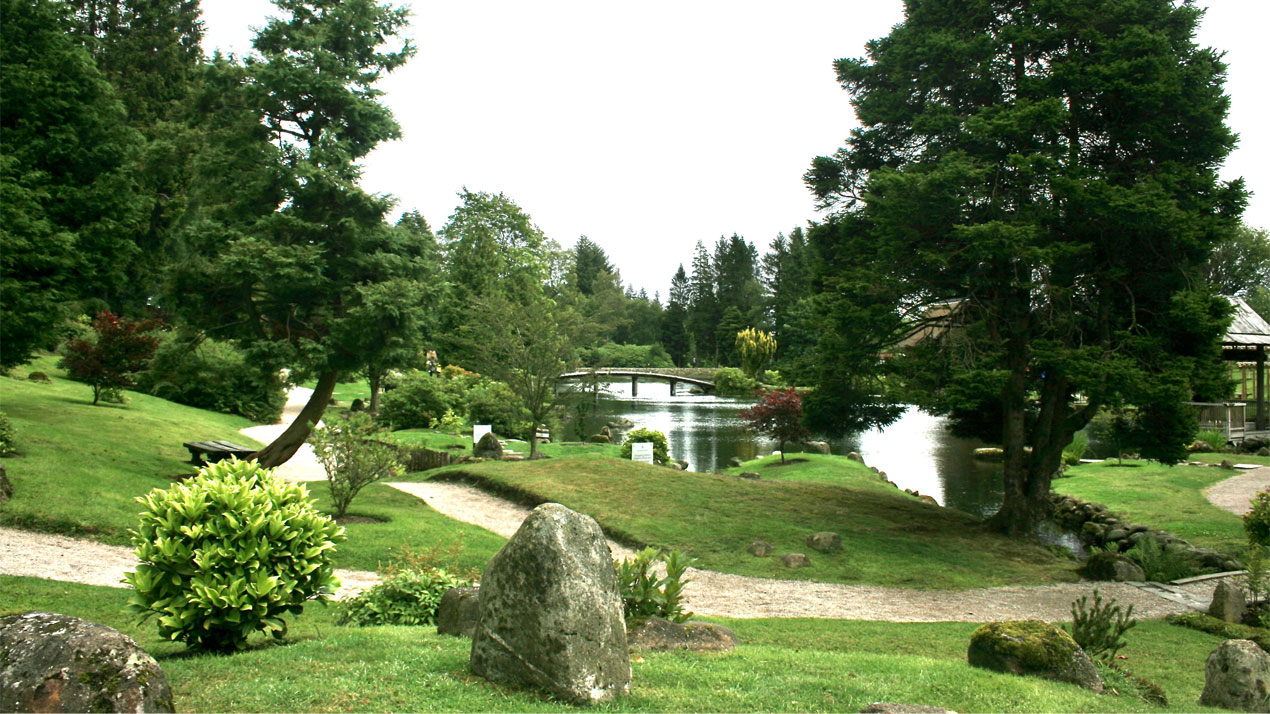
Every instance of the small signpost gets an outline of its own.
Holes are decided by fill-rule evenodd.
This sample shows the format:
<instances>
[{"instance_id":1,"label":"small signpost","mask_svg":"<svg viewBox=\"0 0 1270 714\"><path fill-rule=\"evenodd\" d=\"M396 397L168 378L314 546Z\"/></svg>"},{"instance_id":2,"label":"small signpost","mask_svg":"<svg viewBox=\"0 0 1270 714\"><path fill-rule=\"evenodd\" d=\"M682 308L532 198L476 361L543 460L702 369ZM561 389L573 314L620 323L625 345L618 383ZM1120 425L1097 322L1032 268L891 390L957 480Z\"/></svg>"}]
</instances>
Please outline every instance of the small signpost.
<instances>
[{"instance_id":1,"label":"small signpost","mask_svg":"<svg viewBox=\"0 0 1270 714\"><path fill-rule=\"evenodd\" d=\"M473 444L477 444L484 435L492 431L491 425L473 425Z\"/></svg>"},{"instance_id":2,"label":"small signpost","mask_svg":"<svg viewBox=\"0 0 1270 714\"><path fill-rule=\"evenodd\" d=\"M650 464L654 463L653 442L635 442L631 444L632 448L631 457L632 461L642 462Z\"/></svg>"}]
</instances>

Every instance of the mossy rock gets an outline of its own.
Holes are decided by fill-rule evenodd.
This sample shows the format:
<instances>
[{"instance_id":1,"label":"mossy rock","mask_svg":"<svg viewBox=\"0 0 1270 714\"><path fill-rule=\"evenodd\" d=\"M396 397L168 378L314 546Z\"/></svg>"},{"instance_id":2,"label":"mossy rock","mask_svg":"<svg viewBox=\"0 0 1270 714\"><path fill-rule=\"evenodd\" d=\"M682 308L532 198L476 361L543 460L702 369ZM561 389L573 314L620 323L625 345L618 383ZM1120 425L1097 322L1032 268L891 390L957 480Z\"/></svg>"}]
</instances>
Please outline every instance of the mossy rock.
<instances>
[{"instance_id":1,"label":"mossy rock","mask_svg":"<svg viewBox=\"0 0 1270 714\"><path fill-rule=\"evenodd\" d=\"M589 436L589 442L594 443L600 443L604 444L611 443L611 439L610 436L602 433L597 434Z\"/></svg>"},{"instance_id":2,"label":"mossy rock","mask_svg":"<svg viewBox=\"0 0 1270 714\"><path fill-rule=\"evenodd\" d=\"M1091 659L1066 631L1051 624L1036 620L988 623L980 627L972 634L968 652L969 665L1006 673L1031 675L1062 682L1067 682L1101 693L1103 689L1103 682Z\"/></svg>"},{"instance_id":3,"label":"mossy rock","mask_svg":"<svg viewBox=\"0 0 1270 714\"><path fill-rule=\"evenodd\" d=\"M1098 552L1090 556L1081 569L1081 574L1088 579L1096 581L1135 582L1140 582L1146 579L1143 568L1126 556L1112 552Z\"/></svg>"}]
</instances>

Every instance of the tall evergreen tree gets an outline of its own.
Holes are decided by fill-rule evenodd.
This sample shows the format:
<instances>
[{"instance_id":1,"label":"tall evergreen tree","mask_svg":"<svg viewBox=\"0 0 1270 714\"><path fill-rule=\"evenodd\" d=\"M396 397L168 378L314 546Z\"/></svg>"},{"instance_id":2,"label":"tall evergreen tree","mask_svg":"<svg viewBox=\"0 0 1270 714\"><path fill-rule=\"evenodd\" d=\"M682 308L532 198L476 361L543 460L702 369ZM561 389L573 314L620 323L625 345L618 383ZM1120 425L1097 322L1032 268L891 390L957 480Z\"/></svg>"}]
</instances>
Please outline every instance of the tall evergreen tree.
<instances>
[{"instance_id":1,"label":"tall evergreen tree","mask_svg":"<svg viewBox=\"0 0 1270 714\"><path fill-rule=\"evenodd\" d=\"M668 302L661 319L660 341L677 366L684 366L689 349L688 330L687 324L688 308L691 301L691 286L687 275L681 263L671 281Z\"/></svg>"},{"instance_id":2,"label":"tall evergreen tree","mask_svg":"<svg viewBox=\"0 0 1270 714\"><path fill-rule=\"evenodd\" d=\"M370 285L415 280L427 272L421 248L411 248L384 219L391 201L358 188L359 161L381 142L399 137L401 131L373 85L383 74L402 65L415 51L409 42L387 51L382 45L396 38L406 23L407 11L366 0L277 0L284 17L272 19L253 41L257 52L240 71L219 59L214 77L233 98L214 100L228 142L203 165L238 165L245 170L234 176L203 175L211 190L199 199L199 214L183 237L181 265L173 272L170 298L188 320L214 333L236 338L263 363L288 364L297 377L319 376L313 395L287 431L256 455L266 467L285 462L303 442L328 402L340 372L351 372L366 366L359 333L341 322L350 319L349 309L368 300Z\"/></svg>"},{"instance_id":3,"label":"tall evergreen tree","mask_svg":"<svg viewBox=\"0 0 1270 714\"><path fill-rule=\"evenodd\" d=\"M612 274L617 273L604 250L584 235L578 238L573 250L573 258L572 283L581 294L590 296L593 292L593 282L600 271L604 271Z\"/></svg>"},{"instance_id":4,"label":"tall evergreen tree","mask_svg":"<svg viewBox=\"0 0 1270 714\"><path fill-rule=\"evenodd\" d=\"M821 262L819 280L825 325L819 383L805 405L813 422L829 428L876 423L895 413L871 396L897 382L869 382L881 370L902 373L910 387L905 394L978 434L992 435L1004 446L1004 503L994 522L1005 531L1024 534L1049 513L1049 482L1071 437L1104 405L1131 402L1149 425L1143 456L1176 462L1195 423L1183 401L1221 388L1217 343L1224 330L1225 302L1207 293L1198 270L1219 238L1233 228L1246 198L1241 183L1222 184L1216 172L1235 141L1224 120L1230 100L1221 93L1225 68L1218 53L1193 44L1199 8L1166 0L1089 1L908 0L905 21L867 47L868 57L837 62L838 79L851 92L860 124L837 156L816 158L806 178L821 200L839 211L811 234ZM876 355L903 348L904 356L880 366Z\"/></svg>"},{"instance_id":5,"label":"tall evergreen tree","mask_svg":"<svg viewBox=\"0 0 1270 714\"><path fill-rule=\"evenodd\" d=\"M691 358L695 365L699 359L704 364L713 365L717 363L715 328L721 315L721 310L715 293L716 275L709 253L702 242L698 241L696 245L689 284L690 288L687 321L689 332L694 350Z\"/></svg>"},{"instance_id":6,"label":"tall evergreen tree","mask_svg":"<svg viewBox=\"0 0 1270 714\"><path fill-rule=\"evenodd\" d=\"M4 244L0 254L0 365L7 367L27 362L34 349L51 347L57 341L59 325L73 302L112 294L127 288L129 267L138 258L138 246L130 238L144 222L148 205L135 189L129 158L141 149L142 137L126 125L126 113L113 87L102 76L84 45L76 40L66 6L58 2L2 0L0 17L0 93L5 101L0 123L0 235Z\"/></svg>"}]
</instances>

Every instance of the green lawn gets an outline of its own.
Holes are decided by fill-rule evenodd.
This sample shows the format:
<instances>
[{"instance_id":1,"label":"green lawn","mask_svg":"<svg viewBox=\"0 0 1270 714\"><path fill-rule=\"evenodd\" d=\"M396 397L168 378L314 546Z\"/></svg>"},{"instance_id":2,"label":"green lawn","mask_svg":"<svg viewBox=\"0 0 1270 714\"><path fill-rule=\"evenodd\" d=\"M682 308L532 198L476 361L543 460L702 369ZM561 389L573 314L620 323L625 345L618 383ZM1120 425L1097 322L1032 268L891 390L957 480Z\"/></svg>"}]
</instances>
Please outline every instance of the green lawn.
<instances>
[{"instance_id":1,"label":"green lawn","mask_svg":"<svg viewBox=\"0 0 1270 714\"><path fill-rule=\"evenodd\" d=\"M1228 460L1233 464L1258 464L1264 466L1270 466L1270 456L1260 456L1253 454L1232 454L1212 452L1200 452L1193 453L1188 456L1190 460L1213 464L1220 464L1223 460Z\"/></svg>"},{"instance_id":2,"label":"green lawn","mask_svg":"<svg viewBox=\"0 0 1270 714\"><path fill-rule=\"evenodd\" d=\"M470 481L528 503L558 502L595 517L610 535L624 542L687 550L705 568L746 575L920 588L957 588L1076 580L1075 562L1044 548L994 534L968 514L925 504L885 483L863 465L838 456L803 455L806 461L775 468L755 467L780 477L755 481L730 476L684 472L615 459L598 454L585 454L524 463L493 462L453 466L412 477ZM794 570L784 568L776 557L754 558L745 549L755 539L773 543L776 553L809 552L812 566ZM845 550L834 555L808 551L805 536L823 530L840 533Z\"/></svg>"},{"instance_id":3,"label":"green lawn","mask_svg":"<svg viewBox=\"0 0 1270 714\"><path fill-rule=\"evenodd\" d=\"M1136 698L1121 684L1103 695L1037 678L1012 676L969 667L964 654L974 623L905 624L800 619L796 620L721 620L739 634L742 644L730 654L644 653L633 658L632 696L617 703L586 708L601 711L857 711L875 700L940 705L960 712L1099 712L1218 711L1197 706L1206 655L1220 643L1220 638L1158 621L1144 621L1129 633L1123 663L1139 675L1161 683L1170 701L1164 709ZM467 672L470 640L437 635L432 627L349 628L335 625L331 608L312 605L291 621L288 639L277 645L257 636L249 650L231 655L189 655L180 645L159 640L153 622L139 623L123 611L127 591L0 575L0 598L4 612L46 609L90 619L122 630L157 657L173 687L177 711L533 711L575 712L580 710L528 690L492 684Z\"/></svg>"},{"instance_id":4,"label":"green lawn","mask_svg":"<svg viewBox=\"0 0 1270 714\"><path fill-rule=\"evenodd\" d=\"M1168 531L1196 545L1233 553L1241 550L1247 543L1240 518L1211 504L1202 493L1205 488L1232 476L1235 472L1213 468L1181 465L1172 467L1145 461L1125 461L1126 467L1117 467L1115 459L1073 467L1067 472L1069 476L1052 482L1054 491L1105 505L1137 523Z\"/></svg>"},{"instance_id":5,"label":"green lawn","mask_svg":"<svg viewBox=\"0 0 1270 714\"><path fill-rule=\"evenodd\" d=\"M447 432L431 429L406 429L392 432L388 438L399 443L408 444L417 444L433 450L456 452L470 452L473 446L470 429L464 433ZM613 444L601 444L582 442L539 443L538 450L546 456L555 457L589 453L604 454L617 458L621 451L621 446ZM512 439L508 439L505 450L528 455L530 448L527 441Z\"/></svg>"},{"instance_id":6,"label":"green lawn","mask_svg":"<svg viewBox=\"0 0 1270 714\"><path fill-rule=\"evenodd\" d=\"M88 535L105 542L126 543L126 529L135 525L138 508L134 499L155 487L166 487L175 476L192 472L188 452L181 444L186 441L222 439L249 446L260 445L238 432L253 423L246 419L192 408L136 392L126 392L126 405L92 405L92 387L65 379L54 357L41 357L29 366L16 368L11 376L0 376L0 406L13 424L21 455L4 460L8 477L14 485L14 498L0 509L0 524L71 535ZM28 371L43 371L53 379L51 385L25 380Z\"/></svg>"}]
</instances>

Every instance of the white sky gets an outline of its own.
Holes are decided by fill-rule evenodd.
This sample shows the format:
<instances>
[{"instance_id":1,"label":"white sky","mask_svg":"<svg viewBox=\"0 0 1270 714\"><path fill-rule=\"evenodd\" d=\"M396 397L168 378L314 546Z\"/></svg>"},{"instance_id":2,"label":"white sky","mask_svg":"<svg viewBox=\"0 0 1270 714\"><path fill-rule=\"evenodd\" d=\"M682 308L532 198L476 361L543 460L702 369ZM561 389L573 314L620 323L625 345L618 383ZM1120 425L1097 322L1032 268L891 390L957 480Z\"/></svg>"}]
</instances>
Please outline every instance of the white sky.
<instances>
[{"instance_id":1,"label":"white sky","mask_svg":"<svg viewBox=\"0 0 1270 714\"><path fill-rule=\"evenodd\" d=\"M415 0L410 33L420 53L379 85L403 130L403 140L382 145L365 161L365 188L397 197L399 210L419 210L436 231L454 210L458 189L506 193L550 236L568 248L583 234L603 247L627 284L666 296L671 275L681 262L689 269L694 243L737 233L764 251L773 237L815 217L811 196L800 179L814 156L830 154L842 145L855 121L847 93L835 82L832 60L862 55L865 41L885 35L902 17L902 0L791 0L785 3L705 0L620 3L585 0L462 0L447 2ZM1265 28L1270 26L1270 3L1265 0L1210 0L1198 41L1227 52L1230 124L1241 136L1240 145L1228 160L1222 178L1244 177L1254 194L1244 220L1255 227L1270 228L1270 111L1263 72L1270 67ZM254 32L274 10L267 0L203 0L205 47L246 55Z\"/></svg>"}]
</instances>

